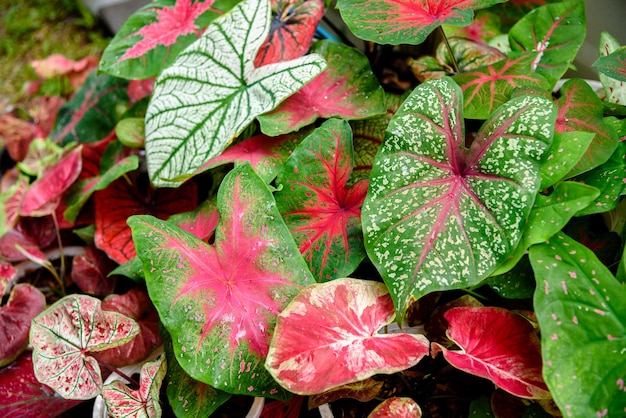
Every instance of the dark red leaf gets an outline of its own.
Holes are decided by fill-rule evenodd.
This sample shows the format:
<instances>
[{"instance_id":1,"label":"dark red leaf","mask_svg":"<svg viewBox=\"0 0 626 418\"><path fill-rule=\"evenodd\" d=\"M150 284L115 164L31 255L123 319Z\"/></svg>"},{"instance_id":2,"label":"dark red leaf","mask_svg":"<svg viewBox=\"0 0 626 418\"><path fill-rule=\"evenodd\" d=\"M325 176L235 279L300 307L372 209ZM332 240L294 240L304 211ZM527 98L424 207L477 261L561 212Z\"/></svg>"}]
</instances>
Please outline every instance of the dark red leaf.
<instances>
[{"instance_id":1,"label":"dark red leaf","mask_svg":"<svg viewBox=\"0 0 626 418\"><path fill-rule=\"evenodd\" d=\"M22 252L17 250L15 244L19 245L28 252L33 254L40 258L45 259L46 257L43 252L55 239L54 226L50 218L46 217L36 218L22 219L15 228L9 231L0 238L0 256L9 261L19 261L27 259Z\"/></svg>"},{"instance_id":2,"label":"dark red leaf","mask_svg":"<svg viewBox=\"0 0 626 418\"><path fill-rule=\"evenodd\" d=\"M75 256L72 261L72 266L71 277L73 281L80 289L84 293L99 296L105 296L111 294L115 287L116 282L115 278L106 276L117 266L104 253L92 246L86 246L84 254Z\"/></svg>"},{"instance_id":3,"label":"dark red leaf","mask_svg":"<svg viewBox=\"0 0 626 418\"><path fill-rule=\"evenodd\" d=\"M275 400L270 402L266 402L261 413L260 418L298 418L300 414L304 398L305 397L296 395L290 401L286 402Z\"/></svg>"}]
</instances>

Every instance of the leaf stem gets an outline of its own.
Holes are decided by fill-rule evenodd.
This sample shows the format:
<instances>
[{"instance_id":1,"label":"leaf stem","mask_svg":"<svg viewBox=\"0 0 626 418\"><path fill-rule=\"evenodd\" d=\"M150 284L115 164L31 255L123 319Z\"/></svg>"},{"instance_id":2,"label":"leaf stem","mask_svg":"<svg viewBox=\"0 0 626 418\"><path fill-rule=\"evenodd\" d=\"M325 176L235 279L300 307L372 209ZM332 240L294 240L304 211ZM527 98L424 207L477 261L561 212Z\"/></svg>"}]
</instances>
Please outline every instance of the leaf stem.
<instances>
[{"instance_id":1,"label":"leaf stem","mask_svg":"<svg viewBox=\"0 0 626 418\"><path fill-rule=\"evenodd\" d=\"M56 214L53 210L52 217L55 229L56 236L58 244L59 251L60 269L60 283L62 287L63 294L65 294L64 283L65 279L66 267L65 258L62 241L60 234L60 230Z\"/></svg>"},{"instance_id":2,"label":"leaf stem","mask_svg":"<svg viewBox=\"0 0 626 418\"><path fill-rule=\"evenodd\" d=\"M103 368L111 372L116 374L120 377L128 382L128 384L134 386L135 388L139 388L140 386L139 382L127 375L119 369L104 362L96 358L97 361L101 368Z\"/></svg>"},{"instance_id":3,"label":"leaf stem","mask_svg":"<svg viewBox=\"0 0 626 418\"><path fill-rule=\"evenodd\" d=\"M441 35L447 49L450 56L453 68L455 74L460 74L460 70L450 44L446 35L442 27L443 26L438 26L438 29Z\"/></svg>"}]
</instances>

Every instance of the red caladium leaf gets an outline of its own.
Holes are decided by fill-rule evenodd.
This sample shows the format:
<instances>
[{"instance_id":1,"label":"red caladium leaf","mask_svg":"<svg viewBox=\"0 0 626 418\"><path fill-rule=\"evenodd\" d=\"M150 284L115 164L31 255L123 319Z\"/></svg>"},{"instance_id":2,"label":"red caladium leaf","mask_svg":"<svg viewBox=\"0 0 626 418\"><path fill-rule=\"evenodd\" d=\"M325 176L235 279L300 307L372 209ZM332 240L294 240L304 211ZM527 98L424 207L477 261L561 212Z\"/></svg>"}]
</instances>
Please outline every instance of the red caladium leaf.
<instances>
[{"instance_id":1,"label":"red caladium leaf","mask_svg":"<svg viewBox=\"0 0 626 418\"><path fill-rule=\"evenodd\" d=\"M211 246L171 224L149 216L134 216L128 220L139 257L143 262L148 290L163 323L171 335L177 360L189 375L216 388L235 393L284 398L286 394L267 372L263 365L277 314L303 286L314 281L277 209L273 198L266 184L254 172L248 163L231 171L222 181L217 200L220 219L215 236L215 245Z\"/></svg>"},{"instance_id":2,"label":"red caladium leaf","mask_svg":"<svg viewBox=\"0 0 626 418\"><path fill-rule=\"evenodd\" d=\"M118 380L104 386L102 390L102 395L106 404L108 414L116 418L160 418L162 410L159 399L160 395L160 389L162 382L167 370L167 364L163 353L160 357L153 361L147 362L141 367L140 378L140 387L136 390L129 389L125 384Z\"/></svg>"},{"instance_id":3,"label":"red caladium leaf","mask_svg":"<svg viewBox=\"0 0 626 418\"><path fill-rule=\"evenodd\" d=\"M255 67L259 67L276 62L292 60L303 55L308 51L317 26L324 13L324 0L271 0L272 17L269 34L265 44L260 47L254 62Z\"/></svg>"},{"instance_id":4,"label":"red caladium leaf","mask_svg":"<svg viewBox=\"0 0 626 418\"><path fill-rule=\"evenodd\" d=\"M97 247L103 250L115 261L122 264L134 258L136 254L131 235L131 231L126 222L129 216L139 214L151 214L159 218L166 218L175 213L190 211L196 208L197 202L197 186L191 181L187 182L177 189L155 189L149 188L146 196L142 195L134 184L129 184L126 178L117 180L104 190L95 193L96 220L95 225L95 243Z\"/></svg>"},{"instance_id":5,"label":"red caladium leaf","mask_svg":"<svg viewBox=\"0 0 626 418\"><path fill-rule=\"evenodd\" d=\"M29 182L27 177L20 174L15 183L6 191L0 194L0 203L4 209L0 214L0 238L8 231L15 227L17 223L20 209L22 203L22 199L26 192L29 186Z\"/></svg>"},{"instance_id":6,"label":"red caladium leaf","mask_svg":"<svg viewBox=\"0 0 626 418\"><path fill-rule=\"evenodd\" d=\"M420 406L412 399L408 398L395 397L387 399L374 409L367 418L386 418L390 417L399 418L419 418L423 415Z\"/></svg>"},{"instance_id":7,"label":"red caladium leaf","mask_svg":"<svg viewBox=\"0 0 626 418\"><path fill-rule=\"evenodd\" d=\"M42 60L35 60L30 62L31 67L33 68L38 77L45 79L50 79L63 76L68 78L72 87L76 88L82 85L88 76L98 65L99 58L95 56L89 56L78 61L71 60L60 54L53 54Z\"/></svg>"},{"instance_id":8,"label":"red caladium leaf","mask_svg":"<svg viewBox=\"0 0 626 418\"><path fill-rule=\"evenodd\" d=\"M38 381L35 376L30 352L24 352L16 361L0 370L0 416L7 417L47 417L54 418L83 401L67 400L58 395L54 390Z\"/></svg>"},{"instance_id":9,"label":"red caladium leaf","mask_svg":"<svg viewBox=\"0 0 626 418\"><path fill-rule=\"evenodd\" d=\"M618 146L618 136L614 129L603 121L603 104L591 87L583 79L574 79L566 82L560 90L561 96L556 102L558 110L558 115L555 127L555 132L590 132L596 134L583 156L567 175L570 177L585 172L607 161Z\"/></svg>"},{"instance_id":10,"label":"red caladium leaf","mask_svg":"<svg viewBox=\"0 0 626 418\"><path fill-rule=\"evenodd\" d=\"M304 398L304 397L295 395L290 401L286 402L275 400L270 402L266 402L261 413L260 418L299 418Z\"/></svg>"},{"instance_id":11,"label":"red caladium leaf","mask_svg":"<svg viewBox=\"0 0 626 418\"><path fill-rule=\"evenodd\" d=\"M358 50L333 41L321 41L314 44L312 51L324 57L327 62L326 70L285 100L275 109L268 113L258 116L262 131L266 134L273 136L297 130L313 122L318 118L340 117L344 119L361 119L384 113L386 109L384 105L384 92L377 79L370 67L368 59Z\"/></svg>"},{"instance_id":12,"label":"red caladium leaf","mask_svg":"<svg viewBox=\"0 0 626 418\"><path fill-rule=\"evenodd\" d=\"M472 21L475 10L485 8L507 0L399 0L339 0L336 5L340 10L342 18L353 33L361 39L375 42L395 45L402 44L420 45L432 31L443 24L459 26L468 26Z\"/></svg>"},{"instance_id":13,"label":"red caladium leaf","mask_svg":"<svg viewBox=\"0 0 626 418\"><path fill-rule=\"evenodd\" d=\"M274 378L292 392L304 395L318 393L345 384L361 380L379 373L391 374L413 366L424 356L429 353L429 341L421 334L376 334L380 328L392 322L395 316L393 302L383 283L347 278L309 286L299 293L279 316L267 359L266 366Z\"/></svg>"},{"instance_id":14,"label":"red caladium leaf","mask_svg":"<svg viewBox=\"0 0 626 418\"><path fill-rule=\"evenodd\" d=\"M28 346L28 337L31 321L37 315L42 312L45 306L45 297L38 289L28 284L23 283L15 286L12 291L8 301L5 305L0 308L0 341L4 341L0 348L0 367L7 365L17 358L20 353Z\"/></svg>"},{"instance_id":15,"label":"red caladium leaf","mask_svg":"<svg viewBox=\"0 0 626 418\"><path fill-rule=\"evenodd\" d=\"M79 254L72 259L71 279L83 293L99 296L105 296L113 293L116 282L115 278L106 276L117 266L114 262L106 256L106 254L92 246L86 246L83 254Z\"/></svg>"},{"instance_id":16,"label":"red caladium leaf","mask_svg":"<svg viewBox=\"0 0 626 418\"><path fill-rule=\"evenodd\" d=\"M56 302L45 311L33 319L30 332L30 342L33 347L33 362L36 376L39 381L50 386L66 399L91 399L100 393L102 382L101 372L96 359L88 354L122 344L132 339L140 330L135 321L118 313L102 311L100 299L78 294L65 297Z\"/></svg>"},{"instance_id":17,"label":"red caladium leaf","mask_svg":"<svg viewBox=\"0 0 626 418\"><path fill-rule=\"evenodd\" d=\"M25 251L40 259L45 259L47 258L43 251L54 241L56 236L53 221L48 217L42 217L40 218L24 218L19 221L15 228L9 231L0 238L0 255L5 259L9 261L19 261L27 259L22 251L15 249L18 245Z\"/></svg>"},{"instance_id":18,"label":"red caladium leaf","mask_svg":"<svg viewBox=\"0 0 626 418\"><path fill-rule=\"evenodd\" d=\"M441 350L446 360L456 367L469 373L490 379L499 387L517 396L524 398L549 398L550 394L542 378L541 345L535 329L526 319L505 309L496 307L457 307L447 311L444 315L449 324L447 336L460 347L460 351L449 350L437 343L433 343L433 356ZM473 324L469 328L466 324Z\"/></svg>"},{"instance_id":19,"label":"red caladium leaf","mask_svg":"<svg viewBox=\"0 0 626 418\"><path fill-rule=\"evenodd\" d=\"M0 259L0 295L3 296L9 291L17 277L18 270L10 263Z\"/></svg>"},{"instance_id":20,"label":"red caladium leaf","mask_svg":"<svg viewBox=\"0 0 626 418\"><path fill-rule=\"evenodd\" d=\"M353 272L365 256L360 219L360 208L367 192L368 180L362 180L348 188L347 183L351 177L353 156L351 131L348 123L342 120L331 119L318 128L297 147L284 165L276 181L278 187L282 186L282 190L275 193L277 205L301 252L307 261L310 269L320 282L346 276Z\"/></svg>"}]
</instances>

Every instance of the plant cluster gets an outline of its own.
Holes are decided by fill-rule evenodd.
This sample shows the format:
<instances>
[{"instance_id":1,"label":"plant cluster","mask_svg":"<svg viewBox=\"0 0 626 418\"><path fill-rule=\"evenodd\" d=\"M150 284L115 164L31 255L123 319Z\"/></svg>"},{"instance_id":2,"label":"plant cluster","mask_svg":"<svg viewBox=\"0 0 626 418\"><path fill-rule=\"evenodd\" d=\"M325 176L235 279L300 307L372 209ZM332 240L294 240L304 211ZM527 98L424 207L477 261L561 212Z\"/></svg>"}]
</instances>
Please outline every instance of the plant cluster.
<instances>
[{"instance_id":1,"label":"plant cluster","mask_svg":"<svg viewBox=\"0 0 626 418\"><path fill-rule=\"evenodd\" d=\"M304 397L312 407L350 397L370 406L363 417L436 416L439 397L450 405L445 416L623 416L626 406L626 298L623 254L626 135L626 51L608 32L602 35L597 66L602 89L596 91L584 80L572 79L557 87L586 38L585 2L477 0L431 1L337 0L344 32L327 18L334 8L322 0L157 0L132 15L104 52L95 71L91 60L75 62L58 57L38 63L42 78L74 80L66 97L37 97L26 114L4 114L0 119L5 151L15 166L3 168L0 225L0 282L7 298L0 310L0 366L0 409L3 415L55 416L81 402L101 395L112 417L161 417L164 407L178 417L207 417L243 396L269 399L262 414L268 417L298 417ZM125 375L119 368L142 362L140 378ZM127 381L103 382L113 371Z\"/></svg>"}]
</instances>

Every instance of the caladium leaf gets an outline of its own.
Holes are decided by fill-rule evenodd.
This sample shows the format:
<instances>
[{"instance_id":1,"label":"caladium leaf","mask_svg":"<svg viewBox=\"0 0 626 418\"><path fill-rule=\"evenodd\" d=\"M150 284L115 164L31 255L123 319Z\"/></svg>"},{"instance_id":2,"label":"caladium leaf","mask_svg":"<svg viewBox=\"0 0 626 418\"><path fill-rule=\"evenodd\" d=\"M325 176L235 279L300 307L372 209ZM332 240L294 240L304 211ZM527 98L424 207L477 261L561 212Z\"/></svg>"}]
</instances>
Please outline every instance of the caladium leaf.
<instances>
[{"instance_id":1,"label":"caladium leaf","mask_svg":"<svg viewBox=\"0 0 626 418\"><path fill-rule=\"evenodd\" d=\"M421 418L422 412L418 404L411 398L394 397L385 400L368 415L368 418L384 418L388 417L403 418Z\"/></svg>"},{"instance_id":2,"label":"caladium leaf","mask_svg":"<svg viewBox=\"0 0 626 418\"><path fill-rule=\"evenodd\" d=\"M477 12L473 21L469 26L461 27L449 25L443 25L444 32L448 38L455 37L460 37L472 40L473 41L486 44L493 38L501 34L500 25L500 17L495 13L489 10L481 10Z\"/></svg>"},{"instance_id":3,"label":"caladium leaf","mask_svg":"<svg viewBox=\"0 0 626 418\"><path fill-rule=\"evenodd\" d=\"M5 366L15 360L19 355L28 345L28 338L31 321L37 315L42 312L45 306L45 297L38 289L28 284L22 283L14 287L6 304L0 308L0 341L4 341L0 349L0 367Z\"/></svg>"},{"instance_id":4,"label":"caladium leaf","mask_svg":"<svg viewBox=\"0 0 626 418\"><path fill-rule=\"evenodd\" d=\"M626 104L626 81L621 81L599 72L598 75L606 94L606 100L610 103L621 105ZM608 33L603 31L600 35L599 50L599 54L600 58L608 56L621 48L622 48L618 40Z\"/></svg>"},{"instance_id":5,"label":"caladium leaf","mask_svg":"<svg viewBox=\"0 0 626 418\"><path fill-rule=\"evenodd\" d=\"M148 290L163 323L171 335L177 360L189 375L216 388L235 393L284 398L286 394L271 377L263 367L274 325L276 315L303 286L314 281L277 209L273 198L266 184L246 164L231 171L223 180L218 195L220 222L215 234L215 246L210 246L169 223L147 216L136 216L129 219L139 257L143 262Z\"/></svg>"},{"instance_id":6,"label":"caladium leaf","mask_svg":"<svg viewBox=\"0 0 626 418\"><path fill-rule=\"evenodd\" d=\"M116 263L106 256L106 254L92 246L86 246L83 254L76 255L72 260L71 279L83 293L98 296L105 296L113 293L116 283L115 277L108 277L108 274L116 267Z\"/></svg>"},{"instance_id":7,"label":"caladium leaf","mask_svg":"<svg viewBox=\"0 0 626 418\"><path fill-rule=\"evenodd\" d=\"M30 342L33 347L33 362L36 376L39 381L50 386L65 399L91 399L100 393L102 381L99 365L90 353L125 343L134 337L140 331L136 321L117 313L102 311L100 300L89 296L74 294L63 298L53 304L45 311L33 319L30 332Z\"/></svg>"},{"instance_id":8,"label":"caladium leaf","mask_svg":"<svg viewBox=\"0 0 626 418\"><path fill-rule=\"evenodd\" d=\"M392 322L395 317L393 303L383 283L346 278L309 286L300 292L279 315L265 366L279 383L292 392L303 395L314 394L345 384L361 380L379 373L391 374L411 367L429 352L429 341L422 334L376 334L380 328Z\"/></svg>"},{"instance_id":9,"label":"caladium leaf","mask_svg":"<svg viewBox=\"0 0 626 418\"><path fill-rule=\"evenodd\" d=\"M158 186L171 186L179 184L171 180L179 176L193 173L206 162L220 154L245 127L257 116L273 109L282 101L320 73L325 67L325 61L318 55L310 55L293 60L255 68L253 62L259 48L269 33L270 15L269 0L245 0L237 5L230 11L212 22L201 37L184 50L170 67L163 71L156 81L153 96L146 114L146 149L149 175L152 182Z\"/></svg>"},{"instance_id":10,"label":"caladium leaf","mask_svg":"<svg viewBox=\"0 0 626 418\"><path fill-rule=\"evenodd\" d=\"M29 186L29 182L27 176L20 175L12 186L0 194L0 204L3 208L3 211L0 211L0 237L16 226L18 220L22 199Z\"/></svg>"},{"instance_id":11,"label":"caladium leaf","mask_svg":"<svg viewBox=\"0 0 626 418\"><path fill-rule=\"evenodd\" d=\"M55 239L55 230L54 225L50 217L41 217L37 218L22 218L13 229L9 231L0 238L0 255L5 259L9 261L19 261L27 259L23 253L26 252L37 258L44 259L48 258L43 252ZM17 251L18 245L23 251Z\"/></svg>"},{"instance_id":12,"label":"caladium leaf","mask_svg":"<svg viewBox=\"0 0 626 418\"><path fill-rule=\"evenodd\" d=\"M367 180L362 180L351 186L346 185L351 176L353 159L352 136L349 124L345 121L331 119L318 128L299 145L285 163L276 181L277 187L283 187L275 195L277 206L308 264L311 271L319 281L325 281L351 274L365 257L360 218L360 209L367 191Z\"/></svg>"},{"instance_id":13,"label":"caladium leaf","mask_svg":"<svg viewBox=\"0 0 626 418\"><path fill-rule=\"evenodd\" d=\"M534 9L516 23L509 32L509 41L513 52L531 52L536 55L531 67L531 71L535 71L545 77L552 88L571 65L585 39L586 31L585 3L577 0L550 4Z\"/></svg>"},{"instance_id":14,"label":"caladium leaf","mask_svg":"<svg viewBox=\"0 0 626 418\"><path fill-rule=\"evenodd\" d=\"M493 307L459 307L448 310L444 315L449 324L447 336L458 345L461 350L449 350L437 343L433 343L433 356L441 350L446 360L456 367L467 372L490 379L499 387L517 396L525 398L549 398L550 394L542 376L541 345L534 327L524 318L503 308ZM472 326L468 327L469 322Z\"/></svg>"},{"instance_id":15,"label":"caladium leaf","mask_svg":"<svg viewBox=\"0 0 626 418\"><path fill-rule=\"evenodd\" d=\"M336 387L318 394L314 394L308 397L308 407L311 409L345 398L355 399L361 402L368 402L380 397L383 391L384 381L374 379L370 377L366 379Z\"/></svg>"},{"instance_id":16,"label":"caladium leaf","mask_svg":"<svg viewBox=\"0 0 626 418\"><path fill-rule=\"evenodd\" d=\"M255 67L290 60L304 55L309 49L318 24L324 13L324 0L272 0L271 5L272 15L269 34L266 41L259 50L254 62Z\"/></svg>"},{"instance_id":17,"label":"caladium leaf","mask_svg":"<svg viewBox=\"0 0 626 418\"><path fill-rule=\"evenodd\" d=\"M11 288L13 287L14 283L18 277L18 271L13 264L10 263L1 259L0 260L0 295L3 296L8 293Z\"/></svg>"},{"instance_id":18,"label":"caladium leaf","mask_svg":"<svg viewBox=\"0 0 626 418\"><path fill-rule=\"evenodd\" d=\"M548 82L540 75L532 72L531 67L534 59L532 55L522 55L515 58L506 59L471 72L459 74L454 77L455 82L460 85L464 95L465 117L475 119L486 119L498 107L510 99L514 89L521 87L529 87L541 90L549 90Z\"/></svg>"},{"instance_id":19,"label":"caladium leaf","mask_svg":"<svg viewBox=\"0 0 626 418\"><path fill-rule=\"evenodd\" d=\"M102 395L106 404L108 414L116 418L160 418L162 411L159 399L160 395L160 388L167 369L167 363L163 354L153 361L146 362L141 368L140 377L140 387L136 390L131 389L119 380L116 380L102 388Z\"/></svg>"},{"instance_id":20,"label":"caladium leaf","mask_svg":"<svg viewBox=\"0 0 626 418\"><path fill-rule=\"evenodd\" d=\"M519 96L499 108L481 128L468 150L465 146L461 90L449 77L419 85L405 101L390 123L385 140L379 151L370 179L370 186L362 211L362 220L367 253L383 277L394 300L398 318L402 319L409 303L432 291L465 287L480 282L502 262L521 238L524 224L533 204L540 181L539 172L540 162L550 145L556 110L549 100L534 96Z\"/></svg>"},{"instance_id":21,"label":"caladium leaf","mask_svg":"<svg viewBox=\"0 0 626 418\"><path fill-rule=\"evenodd\" d=\"M575 131L571 132L555 132L551 149L546 162L542 165L540 173L542 179L540 189L544 190L554 185L559 181L569 176L568 175L584 154L594 138L595 134L590 132L584 132Z\"/></svg>"},{"instance_id":22,"label":"caladium leaf","mask_svg":"<svg viewBox=\"0 0 626 418\"><path fill-rule=\"evenodd\" d=\"M592 65L598 69L598 71L605 75L618 81L626 82L626 47L620 47L608 55L598 58Z\"/></svg>"},{"instance_id":23,"label":"caladium leaf","mask_svg":"<svg viewBox=\"0 0 626 418\"><path fill-rule=\"evenodd\" d=\"M274 110L258 117L263 132L269 135L274 136L288 132L295 131L313 122L318 118L340 117L346 119L361 119L384 113L386 109L383 101L384 91L371 69L368 59L358 50L333 41L321 41L313 45L312 52L317 53L324 57L328 64L327 69L301 89L288 98Z\"/></svg>"},{"instance_id":24,"label":"caladium leaf","mask_svg":"<svg viewBox=\"0 0 626 418\"><path fill-rule=\"evenodd\" d=\"M626 337L626 296L623 283L618 282L590 250L563 234L557 234L546 243L530 247L530 257L538 284L534 297L534 304L542 335L542 349L545 379L555 401L564 415L597 417L622 415L626 404L626 393L624 389L624 377L626 373L626 362L623 355Z\"/></svg>"},{"instance_id":25,"label":"caladium leaf","mask_svg":"<svg viewBox=\"0 0 626 418\"><path fill-rule=\"evenodd\" d=\"M461 0L441 1L421 0L417 1L405 0L392 1L384 0L339 0L337 6L340 10L342 18L353 33L358 37L362 39L375 42L395 45L402 44L420 45L432 31L443 24L459 26L467 26L472 22L474 11L491 6L506 0Z\"/></svg>"},{"instance_id":26,"label":"caladium leaf","mask_svg":"<svg viewBox=\"0 0 626 418\"><path fill-rule=\"evenodd\" d=\"M560 90L561 96L556 102L558 109L558 116L555 128L555 132L569 132L578 131L595 133L594 137L586 152L570 172L568 176L573 176L589 170L605 162L617 148L618 136L614 129L603 121L603 106L601 101L590 86L581 79L573 79L566 82Z\"/></svg>"},{"instance_id":27,"label":"caladium leaf","mask_svg":"<svg viewBox=\"0 0 626 418\"><path fill-rule=\"evenodd\" d=\"M286 402L275 400L264 404L260 418L299 418L302 407L303 401L306 397L295 395L292 399ZM315 408L316 406L310 404L309 409Z\"/></svg>"}]
</instances>

